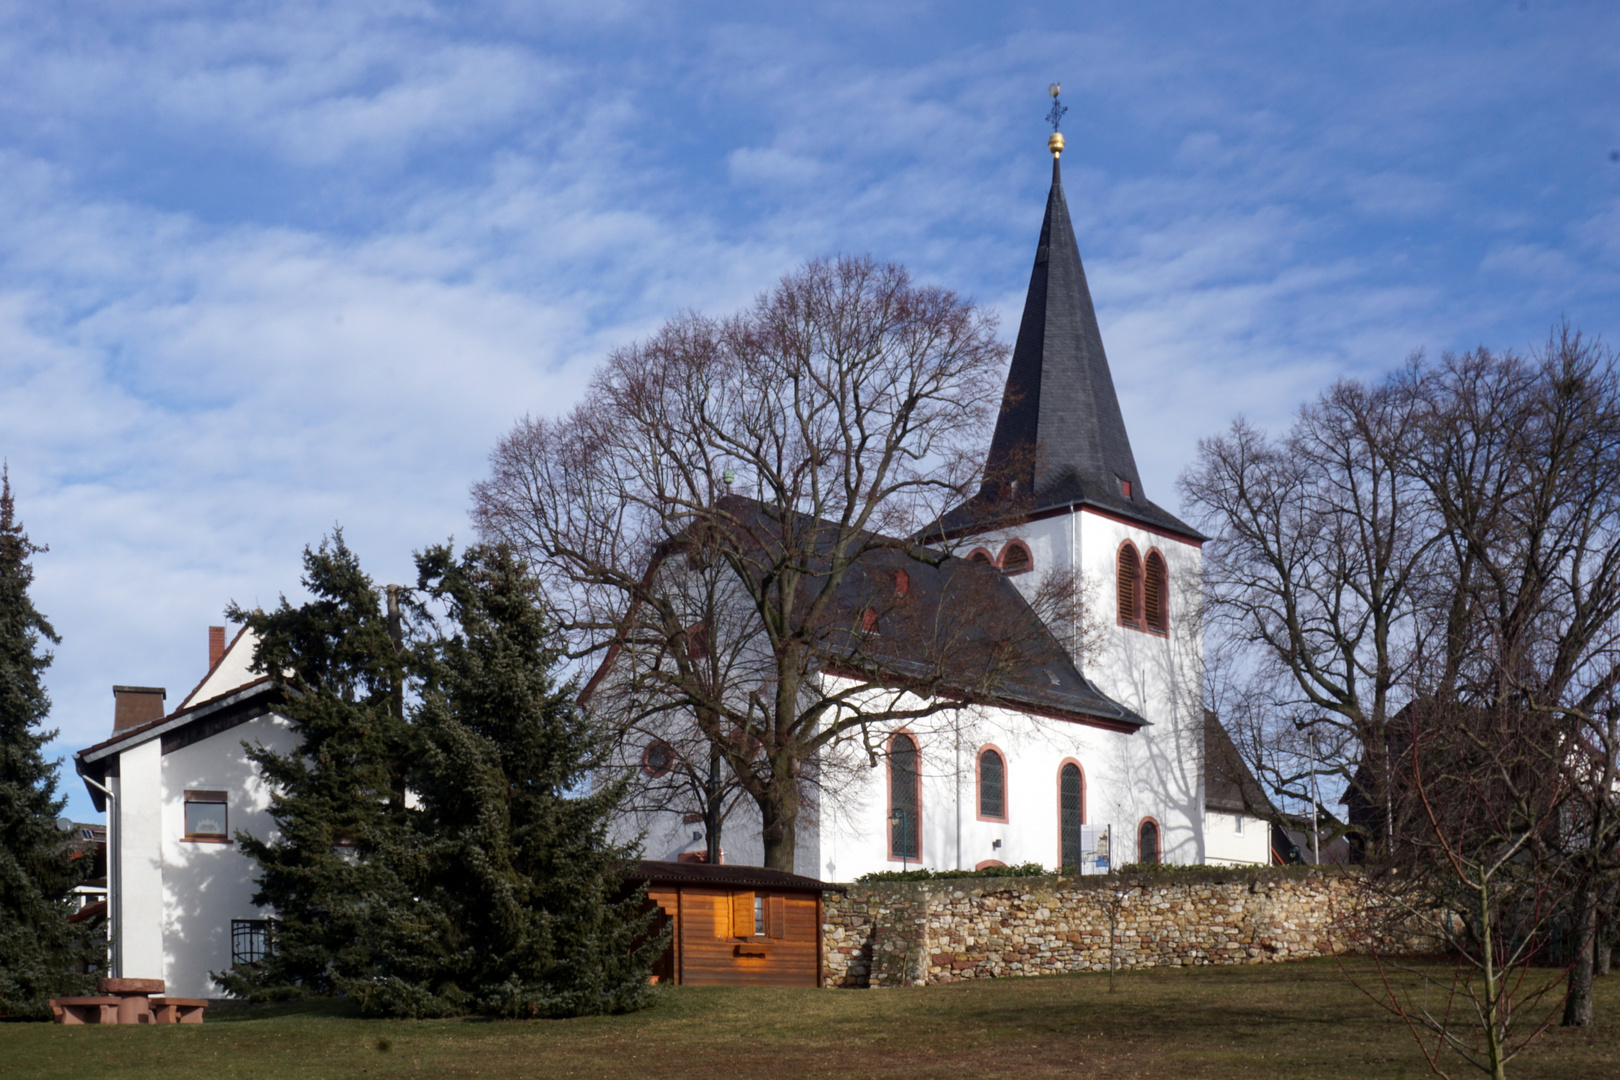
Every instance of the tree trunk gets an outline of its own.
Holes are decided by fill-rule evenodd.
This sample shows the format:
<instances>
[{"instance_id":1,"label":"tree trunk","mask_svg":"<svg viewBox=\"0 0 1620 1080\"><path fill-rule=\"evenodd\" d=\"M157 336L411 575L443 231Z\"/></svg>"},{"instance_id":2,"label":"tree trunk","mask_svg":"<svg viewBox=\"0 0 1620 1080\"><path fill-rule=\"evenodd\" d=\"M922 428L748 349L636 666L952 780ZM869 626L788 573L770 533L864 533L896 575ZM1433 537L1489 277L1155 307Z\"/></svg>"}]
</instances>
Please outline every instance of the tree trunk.
<instances>
[{"instance_id":1,"label":"tree trunk","mask_svg":"<svg viewBox=\"0 0 1620 1080\"><path fill-rule=\"evenodd\" d=\"M1576 950L1576 960L1568 975L1568 990L1562 1022L1563 1026L1589 1026L1593 1021L1593 987L1594 959L1596 948L1597 906L1593 897L1584 889L1576 895L1576 916L1572 932Z\"/></svg>"},{"instance_id":2,"label":"tree trunk","mask_svg":"<svg viewBox=\"0 0 1620 1080\"><path fill-rule=\"evenodd\" d=\"M764 867L791 873L795 872L796 830L797 806L789 807L777 806L773 800L760 802L763 827Z\"/></svg>"}]
</instances>

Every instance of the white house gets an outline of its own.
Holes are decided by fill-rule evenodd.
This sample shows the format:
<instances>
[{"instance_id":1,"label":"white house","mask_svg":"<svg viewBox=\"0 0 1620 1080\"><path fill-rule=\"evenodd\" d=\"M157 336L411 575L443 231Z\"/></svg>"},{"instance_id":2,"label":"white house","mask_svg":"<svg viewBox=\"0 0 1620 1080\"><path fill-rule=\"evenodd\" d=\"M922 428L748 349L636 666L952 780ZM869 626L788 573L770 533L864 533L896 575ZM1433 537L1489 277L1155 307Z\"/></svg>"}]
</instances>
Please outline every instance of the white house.
<instances>
[{"instance_id":1,"label":"white house","mask_svg":"<svg viewBox=\"0 0 1620 1080\"><path fill-rule=\"evenodd\" d=\"M113 938L112 972L116 977L163 978L171 995L193 997L221 996L208 972L229 969L234 959L253 959L268 946L267 913L251 903L256 865L241 853L233 838L239 828L263 837L272 834L268 791L244 752L244 740L287 753L297 745L292 725L274 712L275 692L267 679L249 673L254 641L244 630L226 647L223 628L210 628L209 671L173 712L164 713L162 688L116 686L113 737L75 754L75 763L99 809L108 813L109 925Z\"/></svg>"}]
</instances>

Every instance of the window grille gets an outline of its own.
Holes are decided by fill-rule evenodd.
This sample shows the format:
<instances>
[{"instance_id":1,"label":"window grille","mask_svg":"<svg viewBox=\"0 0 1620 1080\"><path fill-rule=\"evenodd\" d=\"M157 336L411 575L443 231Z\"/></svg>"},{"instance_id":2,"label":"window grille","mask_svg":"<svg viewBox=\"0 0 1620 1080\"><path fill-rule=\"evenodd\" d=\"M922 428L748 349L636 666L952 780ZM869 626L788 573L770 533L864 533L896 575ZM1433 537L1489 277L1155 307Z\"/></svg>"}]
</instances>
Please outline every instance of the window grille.
<instances>
[{"instance_id":1,"label":"window grille","mask_svg":"<svg viewBox=\"0 0 1620 1080\"><path fill-rule=\"evenodd\" d=\"M232 965L256 965L274 952L274 944L271 920L231 920Z\"/></svg>"},{"instance_id":2,"label":"window grille","mask_svg":"<svg viewBox=\"0 0 1620 1080\"><path fill-rule=\"evenodd\" d=\"M1156 823L1150 820L1145 820L1139 827L1139 861L1148 864L1156 864L1160 862L1159 828Z\"/></svg>"},{"instance_id":3,"label":"window grille","mask_svg":"<svg viewBox=\"0 0 1620 1080\"><path fill-rule=\"evenodd\" d=\"M920 860L919 819L919 768L917 744L911 736L897 733L891 740L888 759L889 798L892 816L890 822L890 857L894 859Z\"/></svg>"},{"instance_id":4,"label":"window grille","mask_svg":"<svg viewBox=\"0 0 1620 1080\"><path fill-rule=\"evenodd\" d=\"M1079 767L1072 762L1064 764L1060 772L1060 826L1062 867L1080 866L1082 855L1083 793L1083 779Z\"/></svg>"},{"instance_id":5,"label":"window grille","mask_svg":"<svg viewBox=\"0 0 1620 1080\"><path fill-rule=\"evenodd\" d=\"M1122 626L1140 627L1138 611L1138 580L1141 568L1137 548L1127 541L1118 551L1116 581L1118 621Z\"/></svg>"},{"instance_id":6,"label":"window grille","mask_svg":"<svg viewBox=\"0 0 1620 1080\"><path fill-rule=\"evenodd\" d=\"M1158 551L1151 551L1146 560L1144 582L1144 598L1145 618L1148 629L1162 633L1167 630L1167 570L1165 561Z\"/></svg>"},{"instance_id":7,"label":"window grille","mask_svg":"<svg viewBox=\"0 0 1620 1080\"><path fill-rule=\"evenodd\" d=\"M986 749L981 753L979 761L979 816L1003 820L1006 816L1005 781L1005 764L1000 754L992 749Z\"/></svg>"}]
</instances>

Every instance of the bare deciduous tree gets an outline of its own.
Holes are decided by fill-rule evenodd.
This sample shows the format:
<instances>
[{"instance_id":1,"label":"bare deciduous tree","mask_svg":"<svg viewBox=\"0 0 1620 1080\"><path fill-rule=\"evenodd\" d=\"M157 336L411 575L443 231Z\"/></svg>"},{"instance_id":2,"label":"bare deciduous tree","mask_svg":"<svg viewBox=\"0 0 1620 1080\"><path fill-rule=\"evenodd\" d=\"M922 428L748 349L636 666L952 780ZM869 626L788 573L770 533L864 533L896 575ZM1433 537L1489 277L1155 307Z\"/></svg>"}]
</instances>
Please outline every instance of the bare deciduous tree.
<instances>
[{"instance_id":1,"label":"bare deciduous tree","mask_svg":"<svg viewBox=\"0 0 1620 1080\"><path fill-rule=\"evenodd\" d=\"M1390 745L1391 719L1407 703L1550 717L1541 732L1566 732L1547 752L1575 780L1560 822L1557 850L1543 844L1533 854L1552 860L1584 956L1572 971L1566 1023L1587 1023L1597 913L1616 874L1615 733L1609 710L1620 676L1620 385L1613 355L1564 326L1531 358L1479 350L1429 365L1418 358L1376 387L1344 382L1304 409L1288 437L1276 443L1240 420L1227 436L1205 441L1182 489L1218 537L1206 555L1215 656L1236 657L1245 677L1229 681L1249 707L1250 727L1238 737L1262 777L1284 798L1307 799L1303 781L1327 772L1349 786L1378 859L1394 859L1404 841L1395 804L1407 784Z\"/></svg>"},{"instance_id":2,"label":"bare deciduous tree","mask_svg":"<svg viewBox=\"0 0 1620 1080\"><path fill-rule=\"evenodd\" d=\"M991 316L944 289L914 286L903 268L860 259L810 263L730 320L687 315L609 358L580 405L561 420L525 419L494 450L491 477L475 487L476 519L484 534L514 543L539 567L575 655L599 663L592 703L630 737L684 729L687 739L666 736L686 800L716 766L759 809L767 867L792 870L798 822L810 784L836 791L840 767L876 761L875 726L924 720L972 701L996 701L1023 673L1026 650L1057 644L1033 611L1010 625L982 625L1010 585L999 573L904 540L967 492L995 405L1006 358ZM1040 592L1076 604L1086 593L1076 582L1053 580Z\"/></svg>"}]
</instances>

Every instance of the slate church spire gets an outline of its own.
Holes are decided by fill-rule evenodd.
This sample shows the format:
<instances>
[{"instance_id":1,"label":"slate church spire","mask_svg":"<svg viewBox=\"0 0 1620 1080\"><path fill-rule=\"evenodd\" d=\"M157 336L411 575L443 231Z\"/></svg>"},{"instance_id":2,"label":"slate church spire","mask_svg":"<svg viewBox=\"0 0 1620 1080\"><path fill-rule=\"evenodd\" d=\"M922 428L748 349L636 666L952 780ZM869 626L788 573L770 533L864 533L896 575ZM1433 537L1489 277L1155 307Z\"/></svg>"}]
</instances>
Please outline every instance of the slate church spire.
<instances>
[{"instance_id":1,"label":"slate church spire","mask_svg":"<svg viewBox=\"0 0 1620 1080\"><path fill-rule=\"evenodd\" d=\"M1065 139L1055 131L1047 144L1053 155L1053 176L999 417L986 462L984 482L977 497L945 515L939 524L949 535L994 526L998 521L1083 504L1197 538L1198 533L1146 498L1121 412L1061 182L1060 161ZM1054 129L1061 115L1054 103Z\"/></svg>"}]
</instances>

